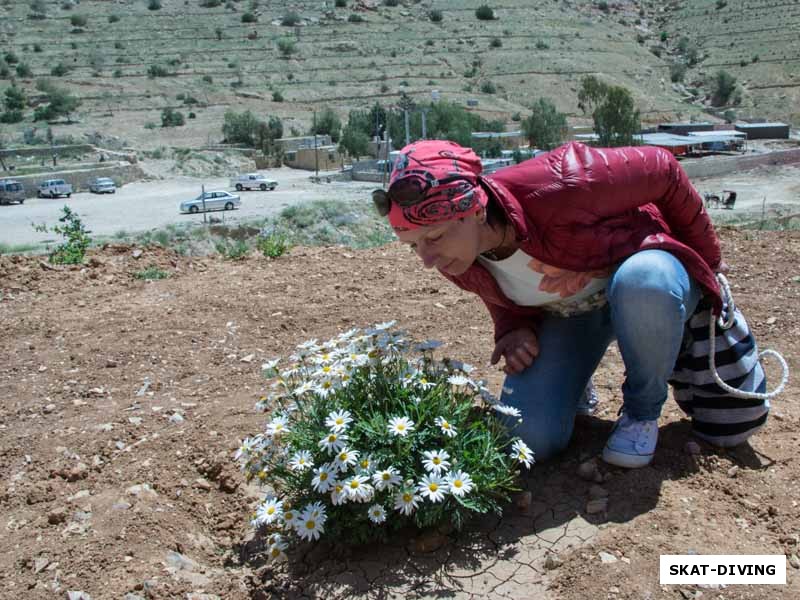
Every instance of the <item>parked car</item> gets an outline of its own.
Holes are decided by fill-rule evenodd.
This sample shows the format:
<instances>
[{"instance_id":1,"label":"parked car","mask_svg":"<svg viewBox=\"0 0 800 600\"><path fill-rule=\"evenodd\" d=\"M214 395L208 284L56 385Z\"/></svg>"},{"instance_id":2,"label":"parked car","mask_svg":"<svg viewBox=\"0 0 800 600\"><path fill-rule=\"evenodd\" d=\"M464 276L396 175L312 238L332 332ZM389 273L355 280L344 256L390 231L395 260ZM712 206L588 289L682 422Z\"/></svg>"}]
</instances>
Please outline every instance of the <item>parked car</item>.
<instances>
[{"instance_id":1,"label":"parked car","mask_svg":"<svg viewBox=\"0 0 800 600\"><path fill-rule=\"evenodd\" d=\"M5 180L0 180L0 205L15 203L23 204L26 198L24 187L21 182L11 179L7 179Z\"/></svg>"},{"instance_id":2,"label":"parked car","mask_svg":"<svg viewBox=\"0 0 800 600\"><path fill-rule=\"evenodd\" d=\"M72 193L72 186L63 179L52 179L41 182L37 192L38 197L46 197L55 198L64 195L69 198Z\"/></svg>"},{"instance_id":3,"label":"parked car","mask_svg":"<svg viewBox=\"0 0 800 600\"><path fill-rule=\"evenodd\" d=\"M231 179L231 184L237 191L258 189L262 191L273 190L277 187L278 182L270 179L258 173L253 173L249 174L243 174Z\"/></svg>"},{"instance_id":4,"label":"parked car","mask_svg":"<svg viewBox=\"0 0 800 600\"><path fill-rule=\"evenodd\" d=\"M106 177L99 177L90 181L89 186L89 192L100 194L105 193L115 194L116 190L115 183L113 179Z\"/></svg>"},{"instance_id":5,"label":"parked car","mask_svg":"<svg viewBox=\"0 0 800 600\"><path fill-rule=\"evenodd\" d=\"M222 210L233 210L241 205L240 197L225 191L208 191L191 200L180 203L180 213L197 213L201 211Z\"/></svg>"}]
</instances>

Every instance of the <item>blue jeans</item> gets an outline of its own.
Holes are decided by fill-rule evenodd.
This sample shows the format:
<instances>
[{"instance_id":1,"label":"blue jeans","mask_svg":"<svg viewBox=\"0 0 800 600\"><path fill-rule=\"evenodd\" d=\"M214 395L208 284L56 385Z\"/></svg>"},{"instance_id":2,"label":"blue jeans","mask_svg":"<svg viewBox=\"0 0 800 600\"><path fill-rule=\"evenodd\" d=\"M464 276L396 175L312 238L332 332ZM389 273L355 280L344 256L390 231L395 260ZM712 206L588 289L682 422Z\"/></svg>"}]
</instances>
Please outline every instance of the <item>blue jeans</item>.
<instances>
[{"instance_id":1,"label":"blue jeans","mask_svg":"<svg viewBox=\"0 0 800 600\"><path fill-rule=\"evenodd\" d=\"M520 374L506 376L501 402L520 409L523 421L509 420L513 435L519 436L533 451L537 461L546 460L566 447L572 435L577 402L610 343L616 339L625 367L625 381L622 388L625 413L639 420L658 419L668 394L668 381L681 347L685 322L692 315L702 295L701 288L691 277L678 259L666 251L646 250L635 254L623 261L610 278L606 288L608 304L593 311L570 317L549 317L544 319L537 331L540 350L532 365Z\"/></svg>"}]
</instances>

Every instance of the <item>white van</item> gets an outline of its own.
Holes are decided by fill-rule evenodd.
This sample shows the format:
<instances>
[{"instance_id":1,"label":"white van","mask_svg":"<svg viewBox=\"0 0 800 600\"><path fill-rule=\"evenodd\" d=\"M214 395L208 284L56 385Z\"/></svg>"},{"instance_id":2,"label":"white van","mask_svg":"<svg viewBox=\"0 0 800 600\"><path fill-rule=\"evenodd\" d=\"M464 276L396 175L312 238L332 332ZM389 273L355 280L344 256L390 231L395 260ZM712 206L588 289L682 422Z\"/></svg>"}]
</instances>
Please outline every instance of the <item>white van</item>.
<instances>
[{"instance_id":1,"label":"white van","mask_svg":"<svg viewBox=\"0 0 800 600\"><path fill-rule=\"evenodd\" d=\"M69 198L72 193L72 186L63 179L52 179L44 181L40 184L37 193L38 197L46 197L55 198L64 195Z\"/></svg>"},{"instance_id":2,"label":"white van","mask_svg":"<svg viewBox=\"0 0 800 600\"><path fill-rule=\"evenodd\" d=\"M23 204L26 198L24 187L20 182L10 179L6 179L4 180L0 180L0 205L16 203Z\"/></svg>"},{"instance_id":3,"label":"white van","mask_svg":"<svg viewBox=\"0 0 800 600\"><path fill-rule=\"evenodd\" d=\"M248 190L253 190L257 189L262 191L273 190L277 187L278 182L270 179L258 173L253 173L249 174L243 174L231 179L231 184L237 191Z\"/></svg>"}]
</instances>

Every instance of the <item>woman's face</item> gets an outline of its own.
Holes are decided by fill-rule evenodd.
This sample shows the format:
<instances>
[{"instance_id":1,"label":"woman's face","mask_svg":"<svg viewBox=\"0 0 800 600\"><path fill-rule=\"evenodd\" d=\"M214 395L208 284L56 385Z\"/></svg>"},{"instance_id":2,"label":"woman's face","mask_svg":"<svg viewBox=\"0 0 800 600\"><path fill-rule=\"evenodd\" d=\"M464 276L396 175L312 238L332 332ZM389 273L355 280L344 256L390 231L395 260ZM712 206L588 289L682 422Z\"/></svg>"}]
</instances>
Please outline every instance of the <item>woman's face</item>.
<instances>
[{"instance_id":1,"label":"woman's face","mask_svg":"<svg viewBox=\"0 0 800 600\"><path fill-rule=\"evenodd\" d=\"M396 233L400 241L411 246L422 260L425 268L436 268L451 275L459 275L465 272L473 263L480 252L484 231L485 212L480 210L477 214L436 225L425 226L417 229Z\"/></svg>"}]
</instances>

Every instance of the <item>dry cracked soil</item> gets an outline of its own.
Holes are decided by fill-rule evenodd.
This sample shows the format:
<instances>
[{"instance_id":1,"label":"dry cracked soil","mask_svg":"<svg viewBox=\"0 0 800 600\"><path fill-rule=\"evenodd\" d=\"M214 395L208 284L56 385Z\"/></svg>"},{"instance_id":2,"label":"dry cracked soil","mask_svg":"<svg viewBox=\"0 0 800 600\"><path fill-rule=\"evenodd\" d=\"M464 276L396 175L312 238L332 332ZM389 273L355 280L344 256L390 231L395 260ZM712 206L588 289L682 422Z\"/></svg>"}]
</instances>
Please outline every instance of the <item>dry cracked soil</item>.
<instances>
[{"instance_id":1,"label":"dry cracked soil","mask_svg":"<svg viewBox=\"0 0 800 600\"><path fill-rule=\"evenodd\" d=\"M488 366L492 328L481 303L420 266L414 256L396 244L369 250L299 247L277 260L251 256L241 261L183 257L161 248L112 245L93 251L83 267L54 268L38 257L0 256L0 478L0 597L19 599L47 598L136 599L389 598L666 598L763 599L800 597L798 462L800 396L794 383L775 401L767 427L746 446L725 452L691 441L689 423L670 399L661 421L661 442L653 465L633 472L607 467L597 458L621 403L622 363L612 346L595 378L602 404L594 417L580 418L572 444L558 460L534 467L504 514L475 520L463 532L406 532L388 544L346 550L322 544L296 551L287 565L267 565L247 520L260 491L246 485L231 457L241 439L258 431L264 420L253 408L264 387L259 368L262 360L287 355L302 341L394 318L415 337L444 340L444 354L475 364L495 388L502 384L502 373ZM777 348L794 368L799 360L800 234L796 233L721 231L736 296L763 348ZM709 587L658 585L659 554L786 554L788 585ZM152 265L169 274L165 280L141 281L133 275Z\"/></svg>"}]
</instances>

